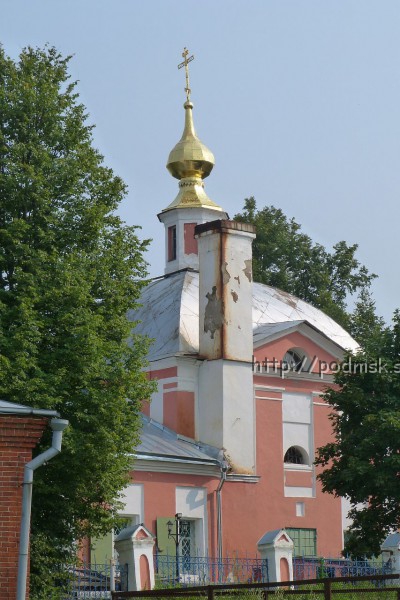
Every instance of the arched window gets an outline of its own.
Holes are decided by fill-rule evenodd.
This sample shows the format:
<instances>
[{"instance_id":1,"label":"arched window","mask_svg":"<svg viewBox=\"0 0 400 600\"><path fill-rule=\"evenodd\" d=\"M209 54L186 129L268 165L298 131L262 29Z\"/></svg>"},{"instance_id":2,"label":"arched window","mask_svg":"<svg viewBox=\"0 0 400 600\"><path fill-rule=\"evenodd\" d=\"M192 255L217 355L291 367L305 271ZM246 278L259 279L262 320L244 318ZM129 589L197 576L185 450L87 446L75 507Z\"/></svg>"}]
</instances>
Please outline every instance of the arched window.
<instances>
[{"instance_id":1,"label":"arched window","mask_svg":"<svg viewBox=\"0 0 400 600\"><path fill-rule=\"evenodd\" d=\"M284 458L284 463L304 465L308 464L308 457L305 451L297 446L290 446L286 452Z\"/></svg>"},{"instance_id":2,"label":"arched window","mask_svg":"<svg viewBox=\"0 0 400 600\"><path fill-rule=\"evenodd\" d=\"M305 352L300 348L290 348L285 354L283 358L283 363L287 370L299 372L306 369L308 365L308 358Z\"/></svg>"}]
</instances>

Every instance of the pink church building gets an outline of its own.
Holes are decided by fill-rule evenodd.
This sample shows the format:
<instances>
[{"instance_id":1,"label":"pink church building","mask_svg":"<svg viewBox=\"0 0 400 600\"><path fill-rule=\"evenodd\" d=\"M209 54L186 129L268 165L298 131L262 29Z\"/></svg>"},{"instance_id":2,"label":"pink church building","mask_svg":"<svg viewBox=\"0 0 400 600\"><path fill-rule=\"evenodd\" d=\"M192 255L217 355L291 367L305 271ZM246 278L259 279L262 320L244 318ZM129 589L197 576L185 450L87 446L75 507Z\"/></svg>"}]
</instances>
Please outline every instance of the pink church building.
<instances>
[{"instance_id":1,"label":"pink church building","mask_svg":"<svg viewBox=\"0 0 400 600\"><path fill-rule=\"evenodd\" d=\"M218 556L256 554L258 542L265 532L285 528L294 542L296 555L319 556L339 556L343 546L343 516L341 499L322 493L314 461L316 449L331 440L330 406L323 399L324 389L332 383L332 371L347 349L356 349L356 343L340 326L319 310L285 292L252 281L252 243L257 233L251 225L229 220L227 213L207 196L203 183L215 164L213 154L197 137L193 123L193 108L188 91L183 136L169 154L167 169L179 182L178 196L157 216L165 231L165 274L151 281L141 297L142 307L130 314L131 321L140 321L135 330L154 339L149 354L148 375L158 381L158 388L149 402L144 402L141 444L135 449L131 484L124 492L125 509L120 514L133 524L142 523L156 536L158 552L174 552L174 540L168 537L168 521L174 522L174 515L181 514L181 553Z\"/></svg>"}]
</instances>

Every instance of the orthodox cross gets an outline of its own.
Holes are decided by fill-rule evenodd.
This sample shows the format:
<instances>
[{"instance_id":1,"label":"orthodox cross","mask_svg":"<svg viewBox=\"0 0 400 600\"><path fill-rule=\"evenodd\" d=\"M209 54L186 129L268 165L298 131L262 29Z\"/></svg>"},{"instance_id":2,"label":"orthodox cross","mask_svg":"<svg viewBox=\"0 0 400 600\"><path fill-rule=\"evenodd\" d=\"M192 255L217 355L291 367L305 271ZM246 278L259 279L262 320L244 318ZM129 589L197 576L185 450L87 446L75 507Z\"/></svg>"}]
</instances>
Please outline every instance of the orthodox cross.
<instances>
[{"instance_id":1,"label":"orthodox cross","mask_svg":"<svg viewBox=\"0 0 400 600\"><path fill-rule=\"evenodd\" d=\"M187 48L185 46L183 51L182 56L184 59L184 61L178 65L178 69L185 67L186 81L186 87L185 89L187 97L187 101L190 101L190 96L191 90L189 86L189 74L188 63L195 59L193 55L189 56L188 57L189 52Z\"/></svg>"}]
</instances>

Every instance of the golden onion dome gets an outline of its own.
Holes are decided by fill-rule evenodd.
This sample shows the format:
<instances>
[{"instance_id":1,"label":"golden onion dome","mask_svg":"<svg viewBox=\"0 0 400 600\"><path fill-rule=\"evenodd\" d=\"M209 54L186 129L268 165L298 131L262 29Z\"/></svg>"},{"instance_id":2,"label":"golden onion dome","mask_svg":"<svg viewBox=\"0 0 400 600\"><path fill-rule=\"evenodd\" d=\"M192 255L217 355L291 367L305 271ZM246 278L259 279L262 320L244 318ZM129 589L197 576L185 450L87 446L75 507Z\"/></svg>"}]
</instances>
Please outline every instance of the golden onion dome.
<instances>
[{"instance_id":1,"label":"golden onion dome","mask_svg":"<svg viewBox=\"0 0 400 600\"><path fill-rule=\"evenodd\" d=\"M193 105L191 101L187 100L184 105L185 111L185 127L181 139L170 152L167 164L167 168L172 176L180 180L189 177L198 177L203 179L209 175L215 163L214 155L199 139L196 134L194 126L192 113Z\"/></svg>"},{"instance_id":2,"label":"golden onion dome","mask_svg":"<svg viewBox=\"0 0 400 600\"><path fill-rule=\"evenodd\" d=\"M182 55L184 60L177 68L185 67L186 77L186 101L184 105L185 113L185 124L183 133L180 140L171 151L168 158L167 167L172 176L179 180L179 192L175 199L163 212L178 208L199 208L203 207L223 213L221 208L208 197L204 189L204 180L211 172L215 163L213 153L200 141L195 132L192 113L193 105L190 99L189 75L188 64L195 58L189 55L188 51L185 47Z\"/></svg>"}]
</instances>

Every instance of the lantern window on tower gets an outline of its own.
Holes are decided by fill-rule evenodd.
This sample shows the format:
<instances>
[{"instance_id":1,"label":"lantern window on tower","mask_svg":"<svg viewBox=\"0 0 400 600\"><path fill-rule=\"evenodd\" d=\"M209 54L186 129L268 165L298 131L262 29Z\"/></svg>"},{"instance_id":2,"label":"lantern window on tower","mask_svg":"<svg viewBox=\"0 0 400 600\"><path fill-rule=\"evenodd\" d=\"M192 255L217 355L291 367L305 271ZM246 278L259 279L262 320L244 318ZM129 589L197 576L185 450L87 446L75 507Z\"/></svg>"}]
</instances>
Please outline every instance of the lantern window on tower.
<instances>
[{"instance_id":1,"label":"lantern window on tower","mask_svg":"<svg viewBox=\"0 0 400 600\"><path fill-rule=\"evenodd\" d=\"M176 260L177 256L177 237L176 226L172 226L168 228L168 261L170 262Z\"/></svg>"}]
</instances>

